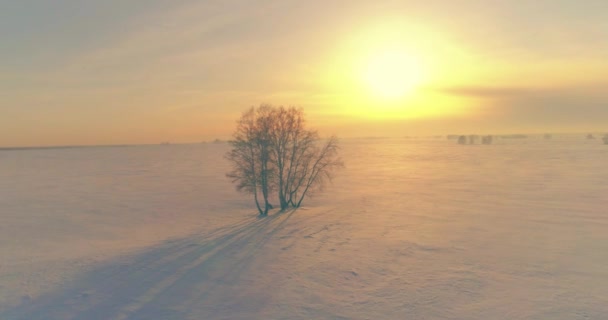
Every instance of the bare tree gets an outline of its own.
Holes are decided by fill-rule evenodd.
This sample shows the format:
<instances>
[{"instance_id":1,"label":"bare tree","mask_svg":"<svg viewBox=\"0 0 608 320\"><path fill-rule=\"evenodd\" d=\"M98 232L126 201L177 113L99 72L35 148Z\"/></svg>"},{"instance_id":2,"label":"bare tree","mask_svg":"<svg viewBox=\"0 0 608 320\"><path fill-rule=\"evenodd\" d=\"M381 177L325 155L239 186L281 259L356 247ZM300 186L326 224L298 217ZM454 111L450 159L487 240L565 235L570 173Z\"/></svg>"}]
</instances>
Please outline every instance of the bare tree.
<instances>
[{"instance_id":1,"label":"bare tree","mask_svg":"<svg viewBox=\"0 0 608 320\"><path fill-rule=\"evenodd\" d=\"M227 175L236 185L237 190L253 194L256 206L261 216L266 216L271 206L268 200L269 194L273 186L271 184L273 180L273 168L270 159L271 154L270 145L270 141L268 137L269 118L267 115L271 110L267 107L263 106L257 109L251 108L242 114L242 116L237 123L237 127L234 135L234 139L229 142L233 149L225 156L232 164L233 168ZM263 204L260 204L259 197L261 193Z\"/></svg>"},{"instance_id":2,"label":"bare tree","mask_svg":"<svg viewBox=\"0 0 608 320\"><path fill-rule=\"evenodd\" d=\"M336 137L331 137L324 145L319 146L320 139L317 132L306 129L303 110L293 107L274 107L267 105L262 105L257 109L253 108L246 112L238 123L232 144L233 148L228 155L228 159L233 162L234 168L232 172L227 175L237 183L237 189L253 193L261 214L265 215L270 204L266 204L266 210L262 210L257 201L257 190L259 187L267 203L267 191L276 189L281 210L291 207L299 207L307 195L311 195L315 191L321 190L325 183L331 179L334 169L342 167L343 163L338 156L338 141ZM248 154L247 158L240 156L244 151Z\"/></svg>"},{"instance_id":3,"label":"bare tree","mask_svg":"<svg viewBox=\"0 0 608 320\"><path fill-rule=\"evenodd\" d=\"M274 125L270 134L272 141L273 156L277 170L277 180L278 194L281 210L285 209L291 204L293 204L292 198L293 194L293 181L301 168L298 168L302 153L311 145L310 137L314 134L304 130L304 119L302 109L278 107L280 108L274 108L272 117Z\"/></svg>"},{"instance_id":4,"label":"bare tree","mask_svg":"<svg viewBox=\"0 0 608 320\"><path fill-rule=\"evenodd\" d=\"M321 148L315 145L311 148L304 149L302 153L299 174L294 175L293 184L291 182L289 202L294 207L300 207L302 202L307 194L310 194L315 191L322 190L326 182L332 179L332 174L336 168L343 167L343 163L338 156L339 147L337 138L333 135Z\"/></svg>"},{"instance_id":5,"label":"bare tree","mask_svg":"<svg viewBox=\"0 0 608 320\"><path fill-rule=\"evenodd\" d=\"M338 142L336 137L330 138L325 146L319 147L319 137L318 132L306 129L303 109L292 107L286 108L281 106L273 108L272 119L273 126L270 134L273 153L273 161L276 167L278 195L281 209L283 210L290 206L299 207L305 197L313 192L322 188L325 182L331 179L332 172L343 165L338 156Z\"/></svg>"}]
</instances>

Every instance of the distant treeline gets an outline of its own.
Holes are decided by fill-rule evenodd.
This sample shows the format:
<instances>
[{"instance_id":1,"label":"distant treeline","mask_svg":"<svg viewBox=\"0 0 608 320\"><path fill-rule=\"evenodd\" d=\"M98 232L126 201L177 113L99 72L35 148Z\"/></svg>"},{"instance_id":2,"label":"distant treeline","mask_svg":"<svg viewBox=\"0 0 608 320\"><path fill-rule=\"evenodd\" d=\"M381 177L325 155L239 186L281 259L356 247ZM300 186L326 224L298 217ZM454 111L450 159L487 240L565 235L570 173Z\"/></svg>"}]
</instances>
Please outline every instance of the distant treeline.
<instances>
[{"instance_id":1,"label":"distant treeline","mask_svg":"<svg viewBox=\"0 0 608 320\"><path fill-rule=\"evenodd\" d=\"M58 149L70 149L89 148L93 148L116 147L134 147L138 145L75 145L73 146L43 146L21 147L0 147L0 151L4 151L27 150L37 150Z\"/></svg>"},{"instance_id":2,"label":"distant treeline","mask_svg":"<svg viewBox=\"0 0 608 320\"><path fill-rule=\"evenodd\" d=\"M496 135L492 136L495 137L505 139L524 139L528 138L528 135L520 134L509 134L507 135ZM455 140L459 139L462 135L456 135L452 134L447 136L447 138L451 140ZM476 137L478 136L476 135L472 135Z\"/></svg>"}]
</instances>

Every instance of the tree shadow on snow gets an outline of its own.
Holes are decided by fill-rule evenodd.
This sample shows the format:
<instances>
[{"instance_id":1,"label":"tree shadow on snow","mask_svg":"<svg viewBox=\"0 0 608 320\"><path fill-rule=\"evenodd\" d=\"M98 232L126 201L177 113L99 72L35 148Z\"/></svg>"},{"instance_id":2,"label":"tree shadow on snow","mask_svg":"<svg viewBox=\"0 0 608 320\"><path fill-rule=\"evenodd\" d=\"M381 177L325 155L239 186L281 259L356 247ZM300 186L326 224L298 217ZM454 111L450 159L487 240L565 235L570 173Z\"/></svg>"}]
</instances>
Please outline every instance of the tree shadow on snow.
<instances>
[{"instance_id":1,"label":"tree shadow on snow","mask_svg":"<svg viewBox=\"0 0 608 320\"><path fill-rule=\"evenodd\" d=\"M249 310L263 305L263 294L242 296L237 284L247 272L264 272L264 270L251 270L256 255L260 254L265 245L284 225L294 211L274 214L262 219L249 219L207 233L169 241L134 255L116 259L82 275L64 287L1 313L0 318L7 320L39 320L70 319L74 320L139 319L186 319L193 308L206 308L208 314L219 314L222 308L234 306L239 303L238 295Z\"/></svg>"}]
</instances>

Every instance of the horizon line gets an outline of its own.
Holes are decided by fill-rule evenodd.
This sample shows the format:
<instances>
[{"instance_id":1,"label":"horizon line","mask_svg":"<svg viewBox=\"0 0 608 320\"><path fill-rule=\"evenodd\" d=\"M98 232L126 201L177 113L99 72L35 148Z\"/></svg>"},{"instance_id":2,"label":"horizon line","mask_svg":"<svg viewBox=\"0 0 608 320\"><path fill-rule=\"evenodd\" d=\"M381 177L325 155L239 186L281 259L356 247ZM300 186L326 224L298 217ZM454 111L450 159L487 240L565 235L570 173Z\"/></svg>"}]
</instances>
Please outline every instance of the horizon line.
<instances>
[{"instance_id":1,"label":"horizon line","mask_svg":"<svg viewBox=\"0 0 608 320\"><path fill-rule=\"evenodd\" d=\"M87 144L65 145L50 145L46 146L42 145L24 146L18 146L0 147L0 151L40 150L43 149L67 149L90 148L132 147L145 146L172 145L208 144L224 143L229 141L229 139L214 139L214 140L195 142L172 142L150 143L135 143L113 144ZM523 135L530 136L557 135L579 135L596 134L601 132L556 132L536 133L502 133L498 134L472 133L462 134L464 133L438 134L414 135L388 136L384 135L373 136L338 137L340 140L345 139L385 139L400 138L404 139L413 138L430 138L445 137L461 135L491 135L500 137L500 136ZM608 132L602 132L603 133L608 134Z\"/></svg>"}]
</instances>

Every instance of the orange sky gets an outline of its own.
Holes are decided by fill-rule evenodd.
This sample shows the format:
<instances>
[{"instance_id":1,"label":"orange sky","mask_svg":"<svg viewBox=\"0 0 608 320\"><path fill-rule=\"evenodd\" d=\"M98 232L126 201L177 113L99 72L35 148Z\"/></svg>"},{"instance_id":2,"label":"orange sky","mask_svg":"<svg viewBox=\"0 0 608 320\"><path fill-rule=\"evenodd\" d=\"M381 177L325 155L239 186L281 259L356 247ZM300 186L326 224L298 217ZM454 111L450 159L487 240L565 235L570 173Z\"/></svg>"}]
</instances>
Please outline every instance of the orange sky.
<instances>
[{"instance_id":1,"label":"orange sky","mask_svg":"<svg viewBox=\"0 0 608 320\"><path fill-rule=\"evenodd\" d=\"M311 124L326 134L345 136L392 136L461 133L608 131L608 30L608 3L604 1L420 1L193 1L145 0L91 2L26 0L4 5L0 27L0 147L17 146L186 142L229 138L241 110L262 103L304 106Z\"/></svg>"}]
</instances>

